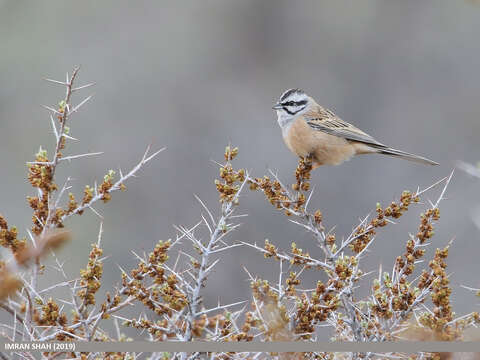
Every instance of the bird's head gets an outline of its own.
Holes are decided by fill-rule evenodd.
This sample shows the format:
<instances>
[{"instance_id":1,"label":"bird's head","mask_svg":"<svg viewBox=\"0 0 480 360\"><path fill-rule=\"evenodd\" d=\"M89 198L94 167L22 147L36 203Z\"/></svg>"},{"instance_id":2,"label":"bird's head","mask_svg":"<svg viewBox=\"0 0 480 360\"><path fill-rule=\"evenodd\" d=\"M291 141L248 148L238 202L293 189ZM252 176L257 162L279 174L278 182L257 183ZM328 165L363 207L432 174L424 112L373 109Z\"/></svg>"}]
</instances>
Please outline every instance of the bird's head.
<instances>
[{"instance_id":1,"label":"bird's head","mask_svg":"<svg viewBox=\"0 0 480 360\"><path fill-rule=\"evenodd\" d=\"M289 89L283 93L277 103L272 107L277 113L279 125L283 128L288 125L294 120L295 116L300 115L308 109L310 104L312 100L303 90L299 89Z\"/></svg>"}]
</instances>

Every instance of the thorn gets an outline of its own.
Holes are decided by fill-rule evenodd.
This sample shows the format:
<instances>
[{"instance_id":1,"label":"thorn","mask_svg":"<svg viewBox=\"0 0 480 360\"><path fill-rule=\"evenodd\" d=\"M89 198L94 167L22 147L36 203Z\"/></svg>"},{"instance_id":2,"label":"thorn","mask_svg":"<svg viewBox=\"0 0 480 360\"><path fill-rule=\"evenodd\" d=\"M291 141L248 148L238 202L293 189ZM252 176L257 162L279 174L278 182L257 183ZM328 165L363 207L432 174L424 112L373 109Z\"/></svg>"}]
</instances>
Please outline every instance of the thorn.
<instances>
[{"instance_id":1,"label":"thorn","mask_svg":"<svg viewBox=\"0 0 480 360\"><path fill-rule=\"evenodd\" d=\"M160 153L166 149L166 147L165 147L163 148L162 148L151 155L147 158L142 161L143 163L147 163L148 162Z\"/></svg>"},{"instance_id":2,"label":"thorn","mask_svg":"<svg viewBox=\"0 0 480 360\"><path fill-rule=\"evenodd\" d=\"M47 78L42 79L48 82L51 82L52 83L61 85L66 86L69 84L61 81L60 81Z\"/></svg>"},{"instance_id":3,"label":"thorn","mask_svg":"<svg viewBox=\"0 0 480 360\"><path fill-rule=\"evenodd\" d=\"M55 122L52 115L50 115L51 123L54 133L55 137L56 137L56 141L60 140L59 139L59 137L58 132L56 127Z\"/></svg>"},{"instance_id":4,"label":"thorn","mask_svg":"<svg viewBox=\"0 0 480 360\"><path fill-rule=\"evenodd\" d=\"M103 221L101 221L100 224L100 226L98 235L97 246L100 247L103 231Z\"/></svg>"},{"instance_id":5,"label":"thorn","mask_svg":"<svg viewBox=\"0 0 480 360\"><path fill-rule=\"evenodd\" d=\"M79 141L79 140L71 136L67 135L64 133L63 136L64 137L67 139L73 140L75 141Z\"/></svg>"},{"instance_id":6,"label":"thorn","mask_svg":"<svg viewBox=\"0 0 480 360\"><path fill-rule=\"evenodd\" d=\"M93 212L103 221L104 219L102 215L90 205L87 206L93 211L91 212Z\"/></svg>"},{"instance_id":7,"label":"thorn","mask_svg":"<svg viewBox=\"0 0 480 360\"><path fill-rule=\"evenodd\" d=\"M45 105L40 105L44 108L58 115L62 116L64 115L53 108L49 106Z\"/></svg>"},{"instance_id":8,"label":"thorn","mask_svg":"<svg viewBox=\"0 0 480 360\"><path fill-rule=\"evenodd\" d=\"M152 145L148 145L143 155L142 160L142 164L146 158L148 153L149 153L151 146Z\"/></svg>"},{"instance_id":9,"label":"thorn","mask_svg":"<svg viewBox=\"0 0 480 360\"><path fill-rule=\"evenodd\" d=\"M212 222L212 224L215 224L215 221L213 216L209 209L207 207L201 199L195 194L194 195L194 196L196 199L202 206L207 212Z\"/></svg>"},{"instance_id":10,"label":"thorn","mask_svg":"<svg viewBox=\"0 0 480 360\"><path fill-rule=\"evenodd\" d=\"M96 85L96 84L97 83L94 82L81 86L74 88L70 91L74 92L80 90Z\"/></svg>"},{"instance_id":11,"label":"thorn","mask_svg":"<svg viewBox=\"0 0 480 360\"><path fill-rule=\"evenodd\" d=\"M454 173L455 169L453 169L449 176L446 179L445 185L435 205L435 208L437 208L440 202L440 201L444 199L445 191L446 193L447 188L449 185Z\"/></svg>"},{"instance_id":12,"label":"thorn","mask_svg":"<svg viewBox=\"0 0 480 360\"><path fill-rule=\"evenodd\" d=\"M70 111L70 113L72 113L77 112L80 108L82 106L87 102L94 96L92 95L90 95L81 102Z\"/></svg>"},{"instance_id":13,"label":"thorn","mask_svg":"<svg viewBox=\"0 0 480 360\"><path fill-rule=\"evenodd\" d=\"M59 159L59 163L61 161L70 161L74 159L82 158L84 157L95 156L103 154L103 152L92 152L94 153L90 153L75 155L63 157Z\"/></svg>"}]
</instances>

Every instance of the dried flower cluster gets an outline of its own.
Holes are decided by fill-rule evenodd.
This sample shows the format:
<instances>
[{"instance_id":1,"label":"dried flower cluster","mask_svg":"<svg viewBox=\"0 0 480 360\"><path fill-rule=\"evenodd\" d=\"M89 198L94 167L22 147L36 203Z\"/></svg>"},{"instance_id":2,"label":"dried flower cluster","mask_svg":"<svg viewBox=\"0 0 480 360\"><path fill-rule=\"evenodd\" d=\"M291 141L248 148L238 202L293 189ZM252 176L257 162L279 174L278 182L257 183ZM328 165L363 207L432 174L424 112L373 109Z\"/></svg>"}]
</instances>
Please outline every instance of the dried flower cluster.
<instances>
[{"instance_id":1,"label":"dried flower cluster","mask_svg":"<svg viewBox=\"0 0 480 360\"><path fill-rule=\"evenodd\" d=\"M14 255L16 255L22 252L26 245L26 239L17 239L18 232L16 227L14 226L9 229L8 224L4 217L0 213L0 246L10 249Z\"/></svg>"},{"instance_id":2,"label":"dried flower cluster","mask_svg":"<svg viewBox=\"0 0 480 360\"><path fill-rule=\"evenodd\" d=\"M215 180L215 184L220 196L220 202L232 202L236 197L241 185L245 179L245 170L240 168L237 172L232 168L231 161L238 155L238 148L232 148L228 145L225 150L224 156L226 163L220 167L220 176L222 180ZM236 199L236 204L238 204L238 199Z\"/></svg>"},{"instance_id":3,"label":"dried flower cluster","mask_svg":"<svg viewBox=\"0 0 480 360\"><path fill-rule=\"evenodd\" d=\"M296 196L292 196L287 188L285 188L277 178L273 180L266 176L262 178L249 178L250 190L262 190L269 202L278 209L283 209L286 215L291 215L292 211L296 213L303 212L306 199L304 192L310 190L310 183L309 183L312 167L312 159L308 158L301 158L297 167L295 174L297 182L292 185L292 189L296 192ZM318 213L319 218L317 219L320 224L321 221L321 213Z\"/></svg>"}]
</instances>

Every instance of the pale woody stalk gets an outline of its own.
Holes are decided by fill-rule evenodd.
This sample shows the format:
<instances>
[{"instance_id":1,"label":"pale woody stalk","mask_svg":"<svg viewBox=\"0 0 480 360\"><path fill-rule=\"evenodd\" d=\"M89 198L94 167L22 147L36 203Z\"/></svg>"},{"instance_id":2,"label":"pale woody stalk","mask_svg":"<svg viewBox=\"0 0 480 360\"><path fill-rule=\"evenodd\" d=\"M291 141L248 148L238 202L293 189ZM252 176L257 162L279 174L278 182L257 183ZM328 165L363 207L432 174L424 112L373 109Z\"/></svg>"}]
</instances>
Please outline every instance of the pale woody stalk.
<instances>
[{"instance_id":1,"label":"pale woody stalk","mask_svg":"<svg viewBox=\"0 0 480 360\"><path fill-rule=\"evenodd\" d=\"M192 241L194 247L198 247L201 254L200 267L195 277L193 287L189 287L189 300L188 312L186 315L187 329L183 338L184 342L192 340L192 327L195 320L201 315L210 311L199 311L201 304L201 290L205 285L209 272L219 263L219 258L210 264L212 254L216 254L233 248L239 246L238 244L228 245L222 242L224 246L218 247L221 239L237 228L240 224L233 225L228 223L233 215L240 195L248 179L245 179L231 201L222 203L221 215L218 221L215 222L212 214L201 200L197 198L207 212L212 223L210 225L207 219L203 218L205 224L209 230L210 236L208 243L204 245L192 235L187 237ZM182 353L179 357L183 360L187 358L188 353ZM244 303L243 301L228 305L231 306L238 305ZM224 307L217 307L218 308L209 310L216 310Z\"/></svg>"}]
</instances>

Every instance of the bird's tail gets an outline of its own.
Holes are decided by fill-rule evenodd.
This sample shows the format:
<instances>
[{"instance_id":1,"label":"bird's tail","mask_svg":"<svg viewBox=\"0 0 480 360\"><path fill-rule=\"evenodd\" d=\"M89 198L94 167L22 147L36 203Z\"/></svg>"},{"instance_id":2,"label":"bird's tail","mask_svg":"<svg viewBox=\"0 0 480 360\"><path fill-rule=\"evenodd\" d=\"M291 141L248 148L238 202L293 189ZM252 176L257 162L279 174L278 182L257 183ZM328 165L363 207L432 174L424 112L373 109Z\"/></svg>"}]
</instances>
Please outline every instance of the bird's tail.
<instances>
[{"instance_id":1,"label":"bird's tail","mask_svg":"<svg viewBox=\"0 0 480 360\"><path fill-rule=\"evenodd\" d=\"M377 148L378 153L387 155L419 163L423 164L432 165L438 165L440 164L436 162L429 159L399 150L394 149L390 148L385 148L381 147L383 148Z\"/></svg>"}]
</instances>

